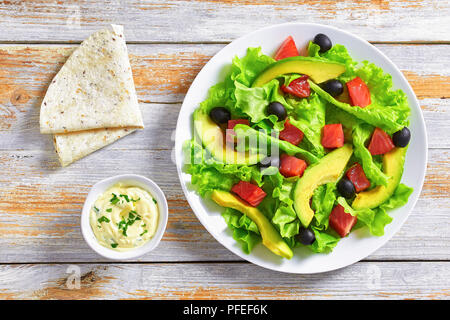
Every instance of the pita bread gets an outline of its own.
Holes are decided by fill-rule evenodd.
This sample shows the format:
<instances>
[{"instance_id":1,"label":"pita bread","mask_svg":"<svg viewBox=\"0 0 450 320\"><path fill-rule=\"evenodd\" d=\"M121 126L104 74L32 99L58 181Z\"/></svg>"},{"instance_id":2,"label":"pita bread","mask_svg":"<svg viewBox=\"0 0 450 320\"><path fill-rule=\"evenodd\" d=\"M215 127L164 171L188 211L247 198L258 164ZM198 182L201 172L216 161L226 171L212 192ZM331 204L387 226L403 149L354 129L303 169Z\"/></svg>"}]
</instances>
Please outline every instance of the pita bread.
<instances>
[{"instance_id":1,"label":"pita bread","mask_svg":"<svg viewBox=\"0 0 450 320\"><path fill-rule=\"evenodd\" d=\"M110 144L124 136L125 136L131 133L136 129L120 128L115 128L111 129L102 129L63 134L54 134L54 145L60 162L63 167L68 165L93 152Z\"/></svg>"},{"instance_id":2,"label":"pita bread","mask_svg":"<svg viewBox=\"0 0 450 320\"><path fill-rule=\"evenodd\" d=\"M103 128L117 128L126 127L143 128L143 121L139 107L122 26L113 25L109 28L103 29L93 34L80 45L72 54L51 83L43 100L40 113L40 132L46 134L63 133Z\"/></svg>"}]
</instances>

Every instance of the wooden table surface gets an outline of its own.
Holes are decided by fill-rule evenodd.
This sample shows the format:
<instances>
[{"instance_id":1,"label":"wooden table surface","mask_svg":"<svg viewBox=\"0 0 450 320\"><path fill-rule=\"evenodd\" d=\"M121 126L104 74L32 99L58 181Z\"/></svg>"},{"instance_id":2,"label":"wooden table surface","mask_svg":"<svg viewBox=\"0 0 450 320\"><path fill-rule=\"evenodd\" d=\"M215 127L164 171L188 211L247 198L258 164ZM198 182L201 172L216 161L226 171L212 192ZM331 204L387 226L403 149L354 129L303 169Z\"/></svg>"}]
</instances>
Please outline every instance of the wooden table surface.
<instances>
[{"instance_id":1,"label":"wooden table surface","mask_svg":"<svg viewBox=\"0 0 450 320\"><path fill-rule=\"evenodd\" d=\"M30 1L0 1L0 299L99 299L132 298L167 299L181 298L222 299L304 299L355 298L448 299L450 295L449 161L450 101L450 3L442 0L402 1L364 0L356 1L295 1L291 0L237 1L69 1L34 0ZM400 231L384 246L361 262L333 272L311 275L293 275L270 271L248 263L228 251L209 234L196 218L185 199L177 177L175 165L169 160L174 144L172 136L183 97L199 70L219 50L235 38L262 27L289 21L325 23L354 33L370 41L390 58L404 73L417 95L426 121L430 149L425 185L417 205ZM135 82L146 128L127 137L66 168L60 168L50 137L39 134L39 107L49 83L75 47L90 34L110 23L124 24ZM153 252L138 260L122 263L108 261L94 253L85 243L80 232L80 213L87 192L96 181L120 173L137 173L153 178L166 193L170 209L168 227L160 246Z\"/></svg>"}]
</instances>

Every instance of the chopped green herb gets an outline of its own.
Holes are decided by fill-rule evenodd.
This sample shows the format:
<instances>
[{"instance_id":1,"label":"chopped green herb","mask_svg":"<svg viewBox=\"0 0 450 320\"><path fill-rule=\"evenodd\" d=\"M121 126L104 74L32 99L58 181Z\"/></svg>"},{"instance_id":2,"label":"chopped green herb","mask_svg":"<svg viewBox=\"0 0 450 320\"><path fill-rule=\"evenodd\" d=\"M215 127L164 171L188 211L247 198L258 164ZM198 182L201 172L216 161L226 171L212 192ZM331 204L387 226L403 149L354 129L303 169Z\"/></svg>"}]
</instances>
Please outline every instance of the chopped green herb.
<instances>
[{"instance_id":1,"label":"chopped green herb","mask_svg":"<svg viewBox=\"0 0 450 320\"><path fill-rule=\"evenodd\" d=\"M94 205L93 210L97 213L99 213L101 211L95 206Z\"/></svg>"},{"instance_id":2,"label":"chopped green herb","mask_svg":"<svg viewBox=\"0 0 450 320\"><path fill-rule=\"evenodd\" d=\"M126 201L126 202L130 202L130 200L128 196L129 195L120 194L119 196L124 198Z\"/></svg>"},{"instance_id":3,"label":"chopped green herb","mask_svg":"<svg viewBox=\"0 0 450 320\"><path fill-rule=\"evenodd\" d=\"M117 197L117 195L113 193L112 194L113 196L110 200L111 203L114 204L115 204L121 200Z\"/></svg>"},{"instance_id":4,"label":"chopped green herb","mask_svg":"<svg viewBox=\"0 0 450 320\"><path fill-rule=\"evenodd\" d=\"M112 208L108 208L107 210L106 208L106 212L112 212Z\"/></svg>"},{"instance_id":5,"label":"chopped green herb","mask_svg":"<svg viewBox=\"0 0 450 320\"><path fill-rule=\"evenodd\" d=\"M110 221L107 217L103 216L99 218L98 221L100 223L104 222L109 223Z\"/></svg>"},{"instance_id":6,"label":"chopped green herb","mask_svg":"<svg viewBox=\"0 0 450 320\"><path fill-rule=\"evenodd\" d=\"M147 230L145 230L139 235L142 236L149 231Z\"/></svg>"},{"instance_id":7,"label":"chopped green herb","mask_svg":"<svg viewBox=\"0 0 450 320\"><path fill-rule=\"evenodd\" d=\"M112 243L111 246L113 248L115 248L119 245L116 243Z\"/></svg>"},{"instance_id":8,"label":"chopped green herb","mask_svg":"<svg viewBox=\"0 0 450 320\"><path fill-rule=\"evenodd\" d=\"M157 204L157 200L153 198L152 199L155 204Z\"/></svg>"},{"instance_id":9,"label":"chopped green herb","mask_svg":"<svg viewBox=\"0 0 450 320\"><path fill-rule=\"evenodd\" d=\"M125 220L123 218L118 224L118 228L121 229L123 229L127 224Z\"/></svg>"},{"instance_id":10,"label":"chopped green herb","mask_svg":"<svg viewBox=\"0 0 450 320\"><path fill-rule=\"evenodd\" d=\"M129 213L129 220L134 220L130 223L132 224L135 221L141 220L140 216L138 215L136 211L132 210Z\"/></svg>"},{"instance_id":11,"label":"chopped green herb","mask_svg":"<svg viewBox=\"0 0 450 320\"><path fill-rule=\"evenodd\" d=\"M136 202L140 200L140 196L138 199L129 199L133 202Z\"/></svg>"},{"instance_id":12,"label":"chopped green herb","mask_svg":"<svg viewBox=\"0 0 450 320\"><path fill-rule=\"evenodd\" d=\"M126 236L127 236L127 230L129 226L133 225L135 221L137 221L141 220L141 217L138 216L136 211L132 210L129 213L128 218L126 221L124 217L118 224L118 229L121 230L123 235Z\"/></svg>"}]
</instances>

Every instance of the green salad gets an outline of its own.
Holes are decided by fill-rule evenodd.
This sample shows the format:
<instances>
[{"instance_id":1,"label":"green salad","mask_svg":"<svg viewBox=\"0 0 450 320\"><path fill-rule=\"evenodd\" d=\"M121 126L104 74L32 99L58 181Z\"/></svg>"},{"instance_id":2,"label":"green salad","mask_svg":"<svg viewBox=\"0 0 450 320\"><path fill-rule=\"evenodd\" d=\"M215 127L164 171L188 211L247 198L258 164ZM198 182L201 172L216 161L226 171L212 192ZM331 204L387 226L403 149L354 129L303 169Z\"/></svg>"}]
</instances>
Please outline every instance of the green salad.
<instances>
[{"instance_id":1,"label":"green salad","mask_svg":"<svg viewBox=\"0 0 450 320\"><path fill-rule=\"evenodd\" d=\"M210 88L207 99L200 104L193 114L194 138L184 143L184 170L191 175L191 182L197 192L204 198L211 199L223 208L222 216L245 253L249 253L260 242L276 255L289 259L293 256L293 247L306 246L315 253L328 253L338 244L339 240L358 228L367 228L373 236L382 236L386 225L392 221L389 210L405 205L413 189L401 183L405 157L411 134L408 128L410 109L404 91L392 89L392 77L371 62L356 62L343 45L333 44L325 34L318 34L309 43L307 50L308 56L301 56L292 37L286 39L273 57L263 53L260 48L248 48L245 57L235 57L224 80Z\"/></svg>"}]
</instances>

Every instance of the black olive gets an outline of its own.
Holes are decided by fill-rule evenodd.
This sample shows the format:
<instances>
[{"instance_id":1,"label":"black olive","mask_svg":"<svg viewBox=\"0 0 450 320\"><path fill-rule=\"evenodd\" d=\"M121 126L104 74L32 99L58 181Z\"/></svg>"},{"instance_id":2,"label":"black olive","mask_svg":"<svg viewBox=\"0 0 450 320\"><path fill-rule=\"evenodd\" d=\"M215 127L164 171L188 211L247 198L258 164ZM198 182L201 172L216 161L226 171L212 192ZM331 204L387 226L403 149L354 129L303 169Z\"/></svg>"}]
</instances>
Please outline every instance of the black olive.
<instances>
[{"instance_id":1,"label":"black olive","mask_svg":"<svg viewBox=\"0 0 450 320\"><path fill-rule=\"evenodd\" d=\"M230 111L223 107L214 107L210 112L210 117L214 122L218 124L222 124L227 123L231 118L231 116Z\"/></svg>"},{"instance_id":2,"label":"black olive","mask_svg":"<svg viewBox=\"0 0 450 320\"><path fill-rule=\"evenodd\" d=\"M334 97L338 96L343 93L344 89L344 87L342 83L338 80L334 79L331 79L320 84L321 88Z\"/></svg>"},{"instance_id":3,"label":"black olive","mask_svg":"<svg viewBox=\"0 0 450 320\"><path fill-rule=\"evenodd\" d=\"M337 188L340 194L346 198L352 198L355 194L355 188L353 184L350 180L346 178L343 178L338 182L337 187Z\"/></svg>"},{"instance_id":4,"label":"black olive","mask_svg":"<svg viewBox=\"0 0 450 320\"><path fill-rule=\"evenodd\" d=\"M408 144L410 140L411 136L410 130L406 127L403 128L403 129L394 133L393 136L392 135L394 145L398 147L406 147Z\"/></svg>"},{"instance_id":5,"label":"black olive","mask_svg":"<svg viewBox=\"0 0 450 320\"><path fill-rule=\"evenodd\" d=\"M273 156L271 157L267 157L261 160L258 164L260 168L267 168L271 166L278 167L280 166L280 158L278 157Z\"/></svg>"},{"instance_id":6,"label":"black olive","mask_svg":"<svg viewBox=\"0 0 450 320\"><path fill-rule=\"evenodd\" d=\"M271 102L268 106L267 111L269 115L276 115L279 121L283 120L287 117L287 113L285 108L281 103L277 102Z\"/></svg>"},{"instance_id":7,"label":"black olive","mask_svg":"<svg viewBox=\"0 0 450 320\"><path fill-rule=\"evenodd\" d=\"M302 244L307 245L311 245L316 240L314 232L312 230L305 228L302 225L299 230L299 235L298 233L297 238Z\"/></svg>"},{"instance_id":8,"label":"black olive","mask_svg":"<svg viewBox=\"0 0 450 320\"><path fill-rule=\"evenodd\" d=\"M315 36L313 42L318 45L320 46L320 48L319 52L322 53L326 52L327 51L332 48L332 43L328 36L325 35L320 33Z\"/></svg>"}]
</instances>

